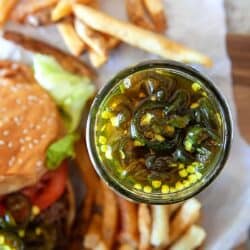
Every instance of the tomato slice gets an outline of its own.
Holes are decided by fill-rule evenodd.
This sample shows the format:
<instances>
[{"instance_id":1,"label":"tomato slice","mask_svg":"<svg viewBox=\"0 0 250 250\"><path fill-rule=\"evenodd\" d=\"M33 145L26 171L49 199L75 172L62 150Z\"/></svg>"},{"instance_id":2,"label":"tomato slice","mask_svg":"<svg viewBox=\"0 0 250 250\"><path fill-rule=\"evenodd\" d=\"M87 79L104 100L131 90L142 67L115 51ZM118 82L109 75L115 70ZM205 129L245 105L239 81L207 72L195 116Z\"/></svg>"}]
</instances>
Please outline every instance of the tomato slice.
<instances>
[{"instance_id":1,"label":"tomato slice","mask_svg":"<svg viewBox=\"0 0 250 250\"><path fill-rule=\"evenodd\" d=\"M60 167L53 171L48 172L37 185L27 188L22 191L22 193L31 199L32 204L37 206L41 209L39 210L44 210L46 209L57 200L60 198L64 191L66 186L68 171L67 163L63 162Z\"/></svg>"}]
</instances>

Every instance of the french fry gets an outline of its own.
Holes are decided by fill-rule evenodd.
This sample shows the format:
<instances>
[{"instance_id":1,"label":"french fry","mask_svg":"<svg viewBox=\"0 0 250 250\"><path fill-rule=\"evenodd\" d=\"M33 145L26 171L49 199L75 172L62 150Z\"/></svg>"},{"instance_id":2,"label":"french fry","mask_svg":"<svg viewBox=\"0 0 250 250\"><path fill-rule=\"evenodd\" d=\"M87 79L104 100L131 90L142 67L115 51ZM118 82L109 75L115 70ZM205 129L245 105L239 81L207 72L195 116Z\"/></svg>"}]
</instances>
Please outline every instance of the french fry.
<instances>
[{"instance_id":1,"label":"french fry","mask_svg":"<svg viewBox=\"0 0 250 250\"><path fill-rule=\"evenodd\" d=\"M91 222L87 231L84 238L83 244L85 248L89 248L92 249L96 247L97 247L101 240L101 216L98 214L94 214L92 218Z\"/></svg>"},{"instance_id":2,"label":"french fry","mask_svg":"<svg viewBox=\"0 0 250 250\"><path fill-rule=\"evenodd\" d=\"M123 244L119 246L118 250L136 250L136 247L134 247L128 244Z\"/></svg>"},{"instance_id":3,"label":"french fry","mask_svg":"<svg viewBox=\"0 0 250 250\"><path fill-rule=\"evenodd\" d=\"M86 47L85 44L80 38L76 32L72 23L67 21L63 21L57 24L57 26L58 30L64 41L70 52L75 56L80 56Z\"/></svg>"},{"instance_id":4,"label":"french fry","mask_svg":"<svg viewBox=\"0 0 250 250\"><path fill-rule=\"evenodd\" d=\"M100 241L97 245L97 246L92 249L95 250L109 250L109 249L105 243L106 242Z\"/></svg>"},{"instance_id":5,"label":"french fry","mask_svg":"<svg viewBox=\"0 0 250 250\"><path fill-rule=\"evenodd\" d=\"M0 0L0 27L4 25L8 18L12 10L16 4L17 2L17 0Z\"/></svg>"},{"instance_id":6,"label":"french fry","mask_svg":"<svg viewBox=\"0 0 250 250\"><path fill-rule=\"evenodd\" d=\"M116 38L111 36L107 36L106 40L107 42L107 46L109 50L110 50L117 47L121 42L120 40Z\"/></svg>"},{"instance_id":7,"label":"french fry","mask_svg":"<svg viewBox=\"0 0 250 250\"><path fill-rule=\"evenodd\" d=\"M98 192L96 191L99 190L100 183L99 178L98 178L90 160L89 157L86 147L86 144L81 141L83 140L80 140L76 145L75 149L76 153L76 161L81 170L83 177L84 182L88 190L93 190L94 192Z\"/></svg>"},{"instance_id":8,"label":"french fry","mask_svg":"<svg viewBox=\"0 0 250 250\"><path fill-rule=\"evenodd\" d=\"M103 238L109 249L114 249L111 247L113 247L115 239L116 232L118 224L118 206L116 197L114 193L107 187L105 183L102 183L103 189L103 212L102 233Z\"/></svg>"},{"instance_id":9,"label":"french fry","mask_svg":"<svg viewBox=\"0 0 250 250\"><path fill-rule=\"evenodd\" d=\"M11 18L12 20L16 20L18 22L23 22L26 16L30 14L34 14L34 13L46 8L48 8L55 5L56 4L58 0L22 0L20 1L19 1L15 8L13 10L11 14Z\"/></svg>"},{"instance_id":10,"label":"french fry","mask_svg":"<svg viewBox=\"0 0 250 250\"><path fill-rule=\"evenodd\" d=\"M102 185L102 184L100 180L99 181L99 187L98 192L95 192L95 201L94 208L92 212L96 212L102 214L103 212L104 198L103 200L104 192L102 187L101 189ZM100 228L101 232L103 231Z\"/></svg>"},{"instance_id":11,"label":"french fry","mask_svg":"<svg viewBox=\"0 0 250 250\"><path fill-rule=\"evenodd\" d=\"M71 226L72 226L76 216L76 202L75 198L74 191L71 181L72 180L68 180L66 186L67 190L67 194L69 206L70 209L68 210L69 212L67 218L67 225L68 233L69 233Z\"/></svg>"},{"instance_id":12,"label":"french fry","mask_svg":"<svg viewBox=\"0 0 250 250\"><path fill-rule=\"evenodd\" d=\"M168 205L168 208L169 216L171 216L181 207L183 203L179 202L180 203L176 203L174 204Z\"/></svg>"},{"instance_id":13,"label":"french fry","mask_svg":"<svg viewBox=\"0 0 250 250\"><path fill-rule=\"evenodd\" d=\"M121 224L122 226L120 238L121 242L125 244L126 243L132 246L132 247L136 247L138 244L138 240L137 213L137 205L126 200L120 197L119 196L118 200L121 216Z\"/></svg>"},{"instance_id":14,"label":"french fry","mask_svg":"<svg viewBox=\"0 0 250 250\"><path fill-rule=\"evenodd\" d=\"M106 243L102 237L103 219L100 213L103 209L104 203L103 197L104 193L104 189L100 188L99 187L98 192L95 192L95 207L98 213L94 214L89 226L88 230L85 235L83 244L85 248L89 248L95 250L107 250L109 249ZM102 186L102 183L99 183L99 186Z\"/></svg>"},{"instance_id":15,"label":"french fry","mask_svg":"<svg viewBox=\"0 0 250 250\"><path fill-rule=\"evenodd\" d=\"M168 210L168 206L160 205L153 205L152 208L152 228L151 239L151 243L153 246L162 248L167 246L169 243L169 221Z\"/></svg>"},{"instance_id":16,"label":"french fry","mask_svg":"<svg viewBox=\"0 0 250 250\"><path fill-rule=\"evenodd\" d=\"M59 0L59 1L55 7L52 11L51 13L51 17L52 21L56 22L57 21L65 17L65 16L69 16L72 12L72 1L70 0Z\"/></svg>"},{"instance_id":17,"label":"french fry","mask_svg":"<svg viewBox=\"0 0 250 250\"><path fill-rule=\"evenodd\" d=\"M86 76L93 78L95 74L94 73L92 69L83 62L77 58L64 52L57 48L53 46L33 38L29 37L17 32L11 31L4 31L3 36L4 38L17 44L28 50L38 53L44 54L52 56L67 70L73 73L74 73Z\"/></svg>"},{"instance_id":18,"label":"french fry","mask_svg":"<svg viewBox=\"0 0 250 250\"><path fill-rule=\"evenodd\" d=\"M200 203L197 199L193 198L192 198L184 202L184 203L176 215L173 219L170 224L170 241L171 243L178 239L179 236L193 224L197 221L200 215L201 204Z\"/></svg>"},{"instance_id":19,"label":"french fry","mask_svg":"<svg viewBox=\"0 0 250 250\"><path fill-rule=\"evenodd\" d=\"M150 248L150 241L152 221L151 214L149 208L146 204L139 204L138 211L138 227L140 236L139 243L139 250L149 250Z\"/></svg>"},{"instance_id":20,"label":"french fry","mask_svg":"<svg viewBox=\"0 0 250 250\"><path fill-rule=\"evenodd\" d=\"M107 56L108 51L106 42L103 36L99 33L95 31L90 28L85 24L78 19L75 19L75 27L76 31L81 39L94 51L98 54L102 56Z\"/></svg>"},{"instance_id":21,"label":"french fry","mask_svg":"<svg viewBox=\"0 0 250 250\"><path fill-rule=\"evenodd\" d=\"M82 213L83 221L87 224L89 220L92 212L96 197L96 190L98 190L98 187L100 183L98 178L92 166L92 164L89 158L85 143L84 142L83 144L81 139L76 145L75 149L76 151L76 161L81 170L82 176L84 183L86 186L86 196L84 201L84 205Z\"/></svg>"},{"instance_id":22,"label":"french fry","mask_svg":"<svg viewBox=\"0 0 250 250\"><path fill-rule=\"evenodd\" d=\"M93 8L98 9L99 9L100 5L99 7L99 2L96 0L90 0L88 4L87 5Z\"/></svg>"},{"instance_id":23,"label":"french fry","mask_svg":"<svg viewBox=\"0 0 250 250\"><path fill-rule=\"evenodd\" d=\"M200 246L201 246L206 237L206 234L203 228L199 227L200 226L192 225L188 230L178 241L170 247L170 250L191 250L195 249Z\"/></svg>"},{"instance_id":24,"label":"french fry","mask_svg":"<svg viewBox=\"0 0 250 250\"><path fill-rule=\"evenodd\" d=\"M63 18L72 14L72 5L75 3L89 4L92 0L59 0L59 1L53 10L51 14L51 19L55 22Z\"/></svg>"},{"instance_id":25,"label":"french fry","mask_svg":"<svg viewBox=\"0 0 250 250\"><path fill-rule=\"evenodd\" d=\"M81 213L83 222L86 225L88 225L90 220L91 215L95 201L95 193L93 191L87 190L87 192L84 199L84 204L83 209Z\"/></svg>"},{"instance_id":26,"label":"french fry","mask_svg":"<svg viewBox=\"0 0 250 250\"><path fill-rule=\"evenodd\" d=\"M212 65L211 59L206 56L188 48L169 39L163 36L141 28L129 23L118 20L98 10L88 7L88 6L76 4L73 8L76 16L87 25L95 30L101 32L106 33L119 39L131 45L145 50L149 52L154 53L162 57L179 61L197 63L202 64L208 67Z\"/></svg>"},{"instance_id":27,"label":"french fry","mask_svg":"<svg viewBox=\"0 0 250 250\"><path fill-rule=\"evenodd\" d=\"M100 67L107 62L108 58L106 55L101 55L96 53L94 50L90 49L89 49L88 53L90 61L93 67L98 68Z\"/></svg>"},{"instance_id":28,"label":"french fry","mask_svg":"<svg viewBox=\"0 0 250 250\"><path fill-rule=\"evenodd\" d=\"M147 16L143 6L143 2L140 0L126 0L126 7L128 16L131 22L146 29L152 30L152 31L154 30L154 26Z\"/></svg>"},{"instance_id":29,"label":"french fry","mask_svg":"<svg viewBox=\"0 0 250 250\"><path fill-rule=\"evenodd\" d=\"M100 222L98 218L98 222L97 219L95 220L99 223L94 223L92 220L90 223L90 230L85 234L84 241L84 246L85 248L89 248L95 250L107 250L109 249L107 243L104 241L102 232L103 224L104 219L103 218L104 201L103 197L104 195L104 191L102 188L99 188L98 192L94 192L95 198L94 203L94 207L92 207L92 213L93 211L97 213L98 214L93 216L96 217L100 217L101 221ZM102 186L101 180L99 184L100 187ZM92 225L98 226L98 229ZM93 191L87 190L91 193Z\"/></svg>"},{"instance_id":30,"label":"french fry","mask_svg":"<svg viewBox=\"0 0 250 250\"><path fill-rule=\"evenodd\" d=\"M102 231L103 225L102 227L103 222L103 218L104 202L104 189L102 187L102 182L99 178L98 191L96 190L94 193L95 196L94 205L92 209L92 213L96 213L100 214L102 218L101 222L101 226L100 231L101 237L103 240L102 235Z\"/></svg>"},{"instance_id":31,"label":"french fry","mask_svg":"<svg viewBox=\"0 0 250 250\"><path fill-rule=\"evenodd\" d=\"M144 2L145 8L147 9L148 13L152 19L158 32L163 32L166 30L167 26L167 22L166 18L163 4L162 0L153 0L155 1L149 0L143 0Z\"/></svg>"}]
</instances>

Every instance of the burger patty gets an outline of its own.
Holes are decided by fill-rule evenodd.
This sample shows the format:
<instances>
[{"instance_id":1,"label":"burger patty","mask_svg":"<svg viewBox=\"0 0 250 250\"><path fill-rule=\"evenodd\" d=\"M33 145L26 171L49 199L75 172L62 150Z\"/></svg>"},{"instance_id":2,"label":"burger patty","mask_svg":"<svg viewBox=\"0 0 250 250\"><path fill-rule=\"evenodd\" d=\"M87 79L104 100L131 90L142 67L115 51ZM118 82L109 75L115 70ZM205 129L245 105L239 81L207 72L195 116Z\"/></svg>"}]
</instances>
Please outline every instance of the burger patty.
<instances>
[{"instance_id":1,"label":"burger patty","mask_svg":"<svg viewBox=\"0 0 250 250\"><path fill-rule=\"evenodd\" d=\"M75 184L83 181L79 175L77 178L72 178L72 173L77 173L78 170L75 165L74 167L72 167L71 175L68 180L65 191L59 200L53 203L50 207L43 211L32 221L28 227L33 232L35 232L37 227L41 228L45 228L49 235L48 240L51 244L47 249L56 250L68 250L71 246L72 242L71 241L73 232L72 229L73 224L76 229L75 216L77 211L82 205L82 198L76 192ZM37 237L36 235L32 241L26 239L25 243L28 250L32 250L34 249L39 250L38 246L44 245L44 239ZM77 210L76 203L76 199L81 200L81 201ZM80 240L80 246L81 244L82 237ZM80 220L78 216L77 221Z\"/></svg>"},{"instance_id":2,"label":"burger patty","mask_svg":"<svg viewBox=\"0 0 250 250\"><path fill-rule=\"evenodd\" d=\"M30 250L61 250L67 249L68 239L67 218L69 210L68 201L65 193L61 198L40 214L35 219L28 227L28 231L32 233L28 234L24 239L25 249ZM39 228L42 233L39 236L37 233L37 228Z\"/></svg>"}]
</instances>

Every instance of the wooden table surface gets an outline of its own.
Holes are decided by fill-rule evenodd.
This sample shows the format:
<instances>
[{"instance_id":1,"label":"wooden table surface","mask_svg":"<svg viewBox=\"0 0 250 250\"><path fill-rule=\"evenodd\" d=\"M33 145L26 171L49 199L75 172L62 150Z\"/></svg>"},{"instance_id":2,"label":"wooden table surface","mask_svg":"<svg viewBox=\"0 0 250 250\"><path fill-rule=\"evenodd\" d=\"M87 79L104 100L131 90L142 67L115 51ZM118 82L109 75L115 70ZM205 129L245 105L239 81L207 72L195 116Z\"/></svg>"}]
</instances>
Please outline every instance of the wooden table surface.
<instances>
[{"instance_id":1,"label":"wooden table surface","mask_svg":"<svg viewBox=\"0 0 250 250\"><path fill-rule=\"evenodd\" d=\"M228 52L232 62L232 71L234 95L235 99L238 116L238 122L242 136L246 139L249 144L250 142L250 35L243 35L229 34L227 37L227 42Z\"/></svg>"},{"instance_id":2,"label":"wooden table surface","mask_svg":"<svg viewBox=\"0 0 250 250\"><path fill-rule=\"evenodd\" d=\"M233 86L234 94L238 116L238 122L240 129L241 134L246 140L250 145L250 35L243 35L229 34L227 37L227 46L229 55L232 62L232 68ZM246 244L242 243L240 246L234 250L247 250Z\"/></svg>"}]
</instances>

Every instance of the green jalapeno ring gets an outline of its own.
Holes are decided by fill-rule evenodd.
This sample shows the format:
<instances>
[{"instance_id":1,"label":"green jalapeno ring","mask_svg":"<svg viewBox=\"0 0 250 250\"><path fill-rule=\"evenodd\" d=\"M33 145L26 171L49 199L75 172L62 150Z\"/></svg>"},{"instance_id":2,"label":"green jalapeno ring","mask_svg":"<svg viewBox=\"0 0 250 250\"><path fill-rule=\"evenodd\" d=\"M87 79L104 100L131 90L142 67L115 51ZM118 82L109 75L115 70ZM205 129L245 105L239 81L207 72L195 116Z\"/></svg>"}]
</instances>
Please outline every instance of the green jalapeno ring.
<instances>
[{"instance_id":1,"label":"green jalapeno ring","mask_svg":"<svg viewBox=\"0 0 250 250\"><path fill-rule=\"evenodd\" d=\"M145 89L148 95L151 95L157 93L157 91L161 90L163 91L165 96L161 99L163 100L167 100L168 98L172 93L176 85L176 83L174 79L168 77L156 72L151 71L147 71L143 74L138 76L132 77L131 78L132 83L136 81L137 82L139 82L135 85L139 86L143 86Z\"/></svg>"},{"instance_id":2,"label":"green jalapeno ring","mask_svg":"<svg viewBox=\"0 0 250 250\"><path fill-rule=\"evenodd\" d=\"M17 250L25 250L25 247L23 241L14 233L9 231L1 230L0 231L0 249Z\"/></svg>"},{"instance_id":3,"label":"green jalapeno ring","mask_svg":"<svg viewBox=\"0 0 250 250\"><path fill-rule=\"evenodd\" d=\"M166 103L162 102L146 100L145 102L141 103L141 104L134 113L134 114L132 118L130 126L131 136L134 139L139 141L143 144L147 146L149 148L162 151L163 150L169 150L176 146L179 141L180 137L180 133L177 131L173 139L169 140L164 139L164 141L150 140L146 138L143 132L143 129L140 128L140 123L142 116L146 113L151 110L151 111L157 109L163 109L166 107Z\"/></svg>"}]
</instances>

